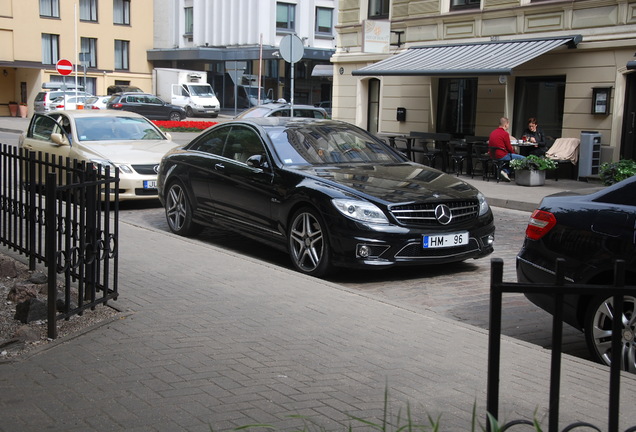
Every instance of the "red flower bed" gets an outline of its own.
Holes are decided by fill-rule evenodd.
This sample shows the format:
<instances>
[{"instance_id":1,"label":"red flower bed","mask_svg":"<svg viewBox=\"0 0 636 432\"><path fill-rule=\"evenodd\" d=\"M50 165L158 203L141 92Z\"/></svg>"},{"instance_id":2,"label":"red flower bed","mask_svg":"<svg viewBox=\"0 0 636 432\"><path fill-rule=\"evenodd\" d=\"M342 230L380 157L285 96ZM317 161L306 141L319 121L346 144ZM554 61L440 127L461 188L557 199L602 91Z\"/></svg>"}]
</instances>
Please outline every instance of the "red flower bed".
<instances>
[{"instance_id":1,"label":"red flower bed","mask_svg":"<svg viewBox=\"0 0 636 432\"><path fill-rule=\"evenodd\" d=\"M219 122L207 121L164 121L152 120L152 122L160 128L165 131L181 132L194 131L200 131L205 129L218 123Z\"/></svg>"}]
</instances>

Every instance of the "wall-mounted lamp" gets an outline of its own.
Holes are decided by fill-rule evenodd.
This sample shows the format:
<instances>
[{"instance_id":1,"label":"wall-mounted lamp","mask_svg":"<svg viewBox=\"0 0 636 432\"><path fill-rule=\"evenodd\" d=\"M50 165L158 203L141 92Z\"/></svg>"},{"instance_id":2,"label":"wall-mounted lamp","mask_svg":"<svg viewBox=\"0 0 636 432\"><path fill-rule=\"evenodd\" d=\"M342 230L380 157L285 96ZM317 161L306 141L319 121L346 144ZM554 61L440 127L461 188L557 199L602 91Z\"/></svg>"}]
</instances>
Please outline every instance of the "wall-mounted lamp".
<instances>
[{"instance_id":1,"label":"wall-mounted lamp","mask_svg":"<svg viewBox=\"0 0 636 432\"><path fill-rule=\"evenodd\" d=\"M3 69L3 75L4 77L8 76L8 71L5 69Z\"/></svg>"},{"instance_id":2,"label":"wall-mounted lamp","mask_svg":"<svg viewBox=\"0 0 636 432\"><path fill-rule=\"evenodd\" d=\"M591 113L598 115L609 115L610 101L611 91L612 87L593 87L592 108Z\"/></svg>"},{"instance_id":3,"label":"wall-mounted lamp","mask_svg":"<svg viewBox=\"0 0 636 432\"><path fill-rule=\"evenodd\" d=\"M393 46L397 46L399 48L403 43L401 39L401 36L406 32L402 31L397 31L391 30L391 33L393 33L397 35L397 43L392 43L389 45Z\"/></svg>"}]
</instances>

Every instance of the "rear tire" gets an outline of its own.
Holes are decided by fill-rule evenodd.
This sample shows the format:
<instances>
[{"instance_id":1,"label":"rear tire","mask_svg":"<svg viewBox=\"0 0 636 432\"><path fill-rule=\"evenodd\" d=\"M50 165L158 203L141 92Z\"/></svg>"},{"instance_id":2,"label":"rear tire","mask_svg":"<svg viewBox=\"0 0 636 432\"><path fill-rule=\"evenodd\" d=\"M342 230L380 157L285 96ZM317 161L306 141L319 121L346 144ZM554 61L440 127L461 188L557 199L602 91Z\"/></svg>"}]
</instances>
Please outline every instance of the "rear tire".
<instances>
[{"instance_id":1,"label":"rear tire","mask_svg":"<svg viewBox=\"0 0 636 432\"><path fill-rule=\"evenodd\" d=\"M169 186L165 201L165 210L167 222L171 231L176 234L183 236L191 236L201 231L202 227L192 221L193 212L187 192L180 182L174 182Z\"/></svg>"},{"instance_id":2,"label":"rear tire","mask_svg":"<svg viewBox=\"0 0 636 432\"><path fill-rule=\"evenodd\" d=\"M175 111L170 113L169 118L172 121L181 121L181 115L180 113Z\"/></svg>"},{"instance_id":3,"label":"rear tire","mask_svg":"<svg viewBox=\"0 0 636 432\"><path fill-rule=\"evenodd\" d=\"M331 251L326 230L326 225L317 211L309 208L302 208L293 215L288 232L289 251L292 262L297 270L310 276L321 277L326 275L331 271L330 258Z\"/></svg>"},{"instance_id":4,"label":"rear tire","mask_svg":"<svg viewBox=\"0 0 636 432\"><path fill-rule=\"evenodd\" d=\"M588 348L594 359L599 362L610 366L612 358L611 342L614 314L613 297L603 297L592 299L586 313L585 322L585 335ZM636 373L636 296L624 296L624 312L621 318L621 352L616 354L621 360L621 368L632 373Z\"/></svg>"}]
</instances>

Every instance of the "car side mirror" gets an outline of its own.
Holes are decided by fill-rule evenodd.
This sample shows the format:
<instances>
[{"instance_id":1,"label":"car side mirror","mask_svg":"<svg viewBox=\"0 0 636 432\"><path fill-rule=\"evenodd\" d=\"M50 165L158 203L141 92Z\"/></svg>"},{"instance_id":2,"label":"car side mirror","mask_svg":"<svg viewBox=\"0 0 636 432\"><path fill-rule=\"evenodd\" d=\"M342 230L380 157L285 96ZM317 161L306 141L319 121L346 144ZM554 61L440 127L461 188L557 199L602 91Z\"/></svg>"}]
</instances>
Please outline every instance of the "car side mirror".
<instances>
[{"instance_id":1,"label":"car side mirror","mask_svg":"<svg viewBox=\"0 0 636 432\"><path fill-rule=\"evenodd\" d=\"M246 160L246 164L251 167L256 168L265 169L263 168L268 168L268 163L266 158L262 155L252 155Z\"/></svg>"},{"instance_id":2,"label":"car side mirror","mask_svg":"<svg viewBox=\"0 0 636 432\"><path fill-rule=\"evenodd\" d=\"M70 145L69 141L65 135L58 133L52 133L51 135L51 139L53 143L57 144L59 146L66 146Z\"/></svg>"}]
</instances>

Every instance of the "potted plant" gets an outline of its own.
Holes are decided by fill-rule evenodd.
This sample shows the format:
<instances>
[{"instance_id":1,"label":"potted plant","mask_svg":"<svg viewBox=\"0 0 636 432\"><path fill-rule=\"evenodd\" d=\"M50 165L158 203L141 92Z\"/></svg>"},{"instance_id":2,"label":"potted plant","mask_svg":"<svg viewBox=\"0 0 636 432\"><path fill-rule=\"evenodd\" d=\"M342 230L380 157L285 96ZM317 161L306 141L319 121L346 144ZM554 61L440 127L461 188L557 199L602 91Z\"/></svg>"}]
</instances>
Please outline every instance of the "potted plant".
<instances>
[{"instance_id":1,"label":"potted plant","mask_svg":"<svg viewBox=\"0 0 636 432\"><path fill-rule=\"evenodd\" d=\"M25 118L26 118L28 111L28 107L26 103L22 102L19 106L18 108L20 115L20 117Z\"/></svg>"},{"instance_id":2,"label":"potted plant","mask_svg":"<svg viewBox=\"0 0 636 432\"><path fill-rule=\"evenodd\" d=\"M11 117L15 117L17 116L18 106L17 102L13 101L10 101L8 105L9 105L9 109Z\"/></svg>"},{"instance_id":3,"label":"potted plant","mask_svg":"<svg viewBox=\"0 0 636 432\"><path fill-rule=\"evenodd\" d=\"M539 186L545 184L545 178L546 170L551 170L556 169L558 165L554 160L534 155L530 155L523 159L515 159L510 162L510 166L515 170L515 181L518 185L529 186Z\"/></svg>"}]
</instances>

